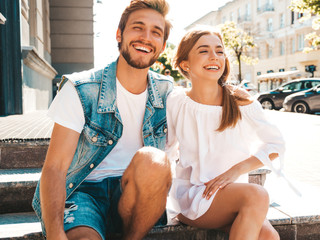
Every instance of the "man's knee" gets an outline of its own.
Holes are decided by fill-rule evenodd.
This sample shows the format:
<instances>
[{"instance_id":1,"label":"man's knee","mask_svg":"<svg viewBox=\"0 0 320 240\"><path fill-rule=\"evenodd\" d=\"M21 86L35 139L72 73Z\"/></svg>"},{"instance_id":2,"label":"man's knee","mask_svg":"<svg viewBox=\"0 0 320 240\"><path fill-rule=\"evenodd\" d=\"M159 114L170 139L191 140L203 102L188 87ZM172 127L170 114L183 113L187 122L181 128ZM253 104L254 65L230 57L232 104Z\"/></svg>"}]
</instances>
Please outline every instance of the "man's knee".
<instances>
[{"instance_id":1,"label":"man's knee","mask_svg":"<svg viewBox=\"0 0 320 240\"><path fill-rule=\"evenodd\" d=\"M134 168L132 169L127 169L131 172L133 172L134 178L137 184L147 184L166 183L167 185L171 185L171 172L170 163L166 156L165 152L162 151L153 147L143 147L137 151L132 160L128 168Z\"/></svg>"},{"instance_id":2,"label":"man's knee","mask_svg":"<svg viewBox=\"0 0 320 240\"><path fill-rule=\"evenodd\" d=\"M138 174L154 176L154 175L161 176L167 176L170 172L171 174L170 168L170 164L165 153L165 152L162 151L158 149L151 147L144 147L140 149L139 149L133 158L132 161Z\"/></svg>"}]
</instances>

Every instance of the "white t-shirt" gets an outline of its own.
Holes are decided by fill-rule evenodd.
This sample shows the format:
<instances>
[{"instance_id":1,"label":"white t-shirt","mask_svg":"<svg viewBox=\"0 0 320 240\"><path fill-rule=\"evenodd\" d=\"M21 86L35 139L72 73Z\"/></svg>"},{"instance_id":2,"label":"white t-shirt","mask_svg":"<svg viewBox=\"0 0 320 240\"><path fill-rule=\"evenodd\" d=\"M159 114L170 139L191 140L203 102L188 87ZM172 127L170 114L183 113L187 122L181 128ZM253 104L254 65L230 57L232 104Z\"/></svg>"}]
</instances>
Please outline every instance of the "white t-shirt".
<instances>
[{"instance_id":1,"label":"white t-shirt","mask_svg":"<svg viewBox=\"0 0 320 240\"><path fill-rule=\"evenodd\" d=\"M117 94L116 103L121 116L122 124L123 122L123 133L117 144L101 163L94 169L86 179L86 181L100 181L106 177L117 176L121 176L133 157L137 150L143 146L142 126L147 98L147 88L142 94L133 94L127 91L120 83L117 78L116 84ZM72 83L68 81L54 99L48 111L48 116L56 123L80 133L84 127L85 121L83 109L78 95L75 88Z\"/></svg>"}]
</instances>

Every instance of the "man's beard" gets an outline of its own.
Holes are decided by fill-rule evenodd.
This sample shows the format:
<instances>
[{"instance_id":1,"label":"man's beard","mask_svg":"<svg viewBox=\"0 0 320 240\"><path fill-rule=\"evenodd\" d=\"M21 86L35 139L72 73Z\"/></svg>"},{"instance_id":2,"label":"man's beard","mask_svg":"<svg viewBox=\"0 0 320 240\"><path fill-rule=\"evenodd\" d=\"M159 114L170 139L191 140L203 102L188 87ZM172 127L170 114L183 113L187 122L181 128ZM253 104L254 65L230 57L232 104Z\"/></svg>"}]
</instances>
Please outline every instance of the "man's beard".
<instances>
[{"instance_id":1,"label":"man's beard","mask_svg":"<svg viewBox=\"0 0 320 240\"><path fill-rule=\"evenodd\" d=\"M148 63L144 63L141 61L136 61L132 59L130 54L128 48L121 46L121 47L120 51L122 55L126 61L131 67L139 69L143 69L151 67L156 61L158 57L159 56L154 56L150 59Z\"/></svg>"}]
</instances>

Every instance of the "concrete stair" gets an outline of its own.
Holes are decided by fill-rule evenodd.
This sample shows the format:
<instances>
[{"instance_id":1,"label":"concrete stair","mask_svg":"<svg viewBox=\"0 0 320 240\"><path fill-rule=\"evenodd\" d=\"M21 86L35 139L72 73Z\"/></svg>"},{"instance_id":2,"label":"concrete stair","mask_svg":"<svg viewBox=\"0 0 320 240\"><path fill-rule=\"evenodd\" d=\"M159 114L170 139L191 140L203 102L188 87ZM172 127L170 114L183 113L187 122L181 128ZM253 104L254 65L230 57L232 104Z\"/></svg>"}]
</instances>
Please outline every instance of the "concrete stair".
<instances>
[{"instance_id":1,"label":"concrete stair","mask_svg":"<svg viewBox=\"0 0 320 240\"><path fill-rule=\"evenodd\" d=\"M0 240L7 239L43 239L41 232L41 226L31 207L31 202L37 182L40 177L43 163L48 145L48 140L26 140L13 139L0 142ZM319 199L314 194L310 197L307 193L306 198L296 199L293 198L271 204L269 209L268 218L279 233L282 240L320 240L320 214ZM224 240L228 239L228 235L220 231L214 230L205 230L183 225L172 226L154 227L144 239L172 239L181 240L196 239L204 240L208 239L215 240ZM253 182L263 184L267 171L261 170L257 170L251 174L250 181ZM120 239L120 236L110 236L110 239Z\"/></svg>"},{"instance_id":2,"label":"concrete stair","mask_svg":"<svg viewBox=\"0 0 320 240\"><path fill-rule=\"evenodd\" d=\"M31 206L31 202L35 191L36 186L41 174L41 169L30 169L0 169L0 214L7 213L26 212L33 211Z\"/></svg>"}]
</instances>

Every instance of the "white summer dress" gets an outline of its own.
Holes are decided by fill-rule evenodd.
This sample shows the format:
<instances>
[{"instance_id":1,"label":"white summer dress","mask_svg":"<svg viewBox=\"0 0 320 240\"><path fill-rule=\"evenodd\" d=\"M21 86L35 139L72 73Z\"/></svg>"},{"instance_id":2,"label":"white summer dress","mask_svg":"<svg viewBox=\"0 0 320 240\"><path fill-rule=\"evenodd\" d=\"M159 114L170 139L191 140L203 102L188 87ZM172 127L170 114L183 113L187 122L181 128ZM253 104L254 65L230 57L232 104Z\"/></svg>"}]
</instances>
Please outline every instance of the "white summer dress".
<instances>
[{"instance_id":1,"label":"white summer dress","mask_svg":"<svg viewBox=\"0 0 320 240\"><path fill-rule=\"evenodd\" d=\"M168 139L166 151L170 160L176 164L173 174L173 182L169 193L167 207L168 223L173 224L177 223L175 217L180 213L192 220L197 219L207 211L213 201L215 194L208 200L202 197L205 187L204 183L214 178L228 170L234 165L244 160L253 155L259 159L262 163L268 166L277 173L281 173L281 169L275 169L268 157L270 153L279 153L280 157L284 154L284 141L280 132L277 127L269 123L259 102L255 101L245 106L240 106L242 118L234 128L228 128L222 132L215 131L219 126L223 107L219 106L206 105L198 103L188 97L183 89L176 89L168 96L167 104ZM248 182L248 173L239 177L236 182Z\"/></svg>"}]
</instances>

